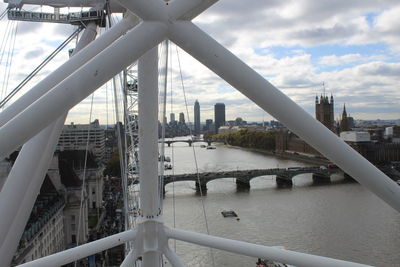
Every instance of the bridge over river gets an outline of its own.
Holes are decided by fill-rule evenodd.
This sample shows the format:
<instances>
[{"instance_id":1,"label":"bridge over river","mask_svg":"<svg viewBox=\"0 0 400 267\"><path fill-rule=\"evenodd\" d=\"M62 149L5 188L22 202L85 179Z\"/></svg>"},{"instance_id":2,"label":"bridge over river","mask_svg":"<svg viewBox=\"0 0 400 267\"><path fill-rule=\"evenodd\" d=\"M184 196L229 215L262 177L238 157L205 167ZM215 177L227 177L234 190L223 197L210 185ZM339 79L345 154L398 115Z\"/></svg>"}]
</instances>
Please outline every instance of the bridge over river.
<instances>
[{"instance_id":1,"label":"bridge over river","mask_svg":"<svg viewBox=\"0 0 400 267\"><path fill-rule=\"evenodd\" d=\"M210 146L212 142L211 140L197 139L185 139L187 140L181 139L175 139L173 140L165 140L164 143L166 143L169 148L171 144L180 142L184 142L189 144L189 146L192 146L192 143L201 142L203 142ZM162 143L161 139L159 142L160 143Z\"/></svg>"},{"instance_id":2,"label":"bridge over river","mask_svg":"<svg viewBox=\"0 0 400 267\"><path fill-rule=\"evenodd\" d=\"M243 189L250 188L250 183L251 179L262 176L272 175L276 175L276 182L278 186L292 186L292 179L296 176L301 174L310 173L312 174L312 179L316 182L329 182L331 174L343 172L337 168L333 169L316 167L293 167L291 168L282 168L262 169L244 170L226 171L195 173L188 174L168 175L164 175L164 186L169 183L183 181L194 181L196 184L196 188L199 192L201 187L202 191L207 190L207 183L213 180L224 178L236 178L237 187Z\"/></svg>"}]
</instances>

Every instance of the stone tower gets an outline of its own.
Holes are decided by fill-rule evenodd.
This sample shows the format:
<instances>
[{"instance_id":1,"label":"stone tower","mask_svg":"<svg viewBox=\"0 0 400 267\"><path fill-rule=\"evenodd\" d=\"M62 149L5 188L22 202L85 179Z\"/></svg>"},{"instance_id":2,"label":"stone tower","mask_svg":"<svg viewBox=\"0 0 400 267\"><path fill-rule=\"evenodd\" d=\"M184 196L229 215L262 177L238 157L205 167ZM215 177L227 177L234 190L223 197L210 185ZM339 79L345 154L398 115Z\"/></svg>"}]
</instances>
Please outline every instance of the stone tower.
<instances>
[{"instance_id":1,"label":"stone tower","mask_svg":"<svg viewBox=\"0 0 400 267\"><path fill-rule=\"evenodd\" d=\"M317 95L316 97L315 104L316 115L316 119L326 126L326 127L332 131L334 131L334 100L332 94L330 98L330 99L326 96L321 95L319 99Z\"/></svg>"},{"instance_id":2,"label":"stone tower","mask_svg":"<svg viewBox=\"0 0 400 267\"><path fill-rule=\"evenodd\" d=\"M351 130L350 129L350 128L347 115L345 104L344 105L342 115L342 117L340 123L340 132L347 131Z\"/></svg>"}]
</instances>

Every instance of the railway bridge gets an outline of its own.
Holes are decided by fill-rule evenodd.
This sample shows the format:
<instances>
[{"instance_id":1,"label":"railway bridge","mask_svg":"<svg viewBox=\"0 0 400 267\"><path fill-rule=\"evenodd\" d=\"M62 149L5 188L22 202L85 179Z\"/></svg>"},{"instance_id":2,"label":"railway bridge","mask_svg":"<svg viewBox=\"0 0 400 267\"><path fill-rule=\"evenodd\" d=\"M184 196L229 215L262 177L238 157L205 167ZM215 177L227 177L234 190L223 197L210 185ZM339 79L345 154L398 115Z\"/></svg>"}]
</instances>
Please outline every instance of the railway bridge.
<instances>
[{"instance_id":1,"label":"railway bridge","mask_svg":"<svg viewBox=\"0 0 400 267\"><path fill-rule=\"evenodd\" d=\"M326 182L330 181L330 177L332 174L342 172L341 170L337 168L333 169L316 167L294 167L290 168L279 168L263 169L243 170L227 171L209 172L171 175L164 175L164 187L167 183L182 181L194 181L196 184L196 191L207 191L207 183L213 180L224 178L235 178L236 180L237 187L241 189L246 189L250 188L250 183L251 179L262 176L275 175L277 186L292 186L293 184L292 179L299 174L312 173L312 179L317 182Z\"/></svg>"}]
</instances>

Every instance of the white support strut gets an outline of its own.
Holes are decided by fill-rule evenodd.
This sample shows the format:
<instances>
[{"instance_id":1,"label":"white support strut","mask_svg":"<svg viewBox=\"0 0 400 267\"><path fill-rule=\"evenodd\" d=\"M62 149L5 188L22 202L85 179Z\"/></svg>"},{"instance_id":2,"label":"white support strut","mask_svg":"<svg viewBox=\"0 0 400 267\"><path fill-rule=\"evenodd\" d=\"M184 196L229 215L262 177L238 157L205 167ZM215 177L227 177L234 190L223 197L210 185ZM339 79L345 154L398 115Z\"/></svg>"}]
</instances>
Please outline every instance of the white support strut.
<instances>
[{"instance_id":1,"label":"white support strut","mask_svg":"<svg viewBox=\"0 0 400 267\"><path fill-rule=\"evenodd\" d=\"M2 126L15 116L26 108L42 96L67 77L106 48L130 29L137 25L139 22L138 18L132 15L128 15L124 19L100 36L93 42L83 49L79 56L70 58L69 60L51 73L45 78L0 113L0 127ZM80 51L79 44L75 50Z\"/></svg>"},{"instance_id":2,"label":"white support strut","mask_svg":"<svg viewBox=\"0 0 400 267\"><path fill-rule=\"evenodd\" d=\"M313 255L290 251L282 249L270 247L239 241L197 233L176 229L165 227L165 231L168 238L174 239L199 245L213 248L251 257L268 259L301 267L365 267L370 265L355 263Z\"/></svg>"},{"instance_id":3,"label":"white support strut","mask_svg":"<svg viewBox=\"0 0 400 267\"><path fill-rule=\"evenodd\" d=\"M121 263L120 267L129 267L134 266L135 261L137 260L138 256L135 250L132 249L125 258L123 262Z\"/></svg>"},{"instance_id":4,"label":"white support strut","mask_svg":"<svg viewBox=\"0 0 400 267\"><path fill-rule=\"evenodd\" d=\"M67 115L67 113L65 113L53 123L47 127L30 140L23 146L5 183L0 194L0 226L0 266L7 266L10 264L24 230L37 196L39 192L54 153L56 145ZM90 23L83 33L75 49L74 55L80 50L95 39L97 32L96 30L97 26L95 23Z\"/></svg>"},{"instance_id":5,"label":"white support strut","mask_svg":"<svg viewBox=\"0 0 400 267\"><path fill-rule=\"evenodd\" d=\"M157 22L143 22L129 32L83 66L68 77L46 94L20 113L13 119L0 128L0 142L2 146L0 153L0 158L4 158L29 139L53 121L62 114L77 104L119 72L136 60L147 51L165 39L167 30L164 24Z\"/></svg>"},{"instance_id":6,"label":"white support strut","mask_svg":"<svg viewBox=\"0 0 400 267\"><path fill-rule=\"evenodd\" d=\"M181 260L176 254L174 251L172 251L169 247L165 247L167 248L164 248L163 253L168 260L171 264L174 267L185 267L184 263Z\"/></svg>"},{"instance_id":7,"label":"white support strut","mask_svg":"<svg viewBox=\"0 0 400 267\"><path fill-rule=\"evenodd\" d=\"M123 232L110 236L101 239L85 244L60 252L23 264L18 266L25 267L51 267L64 265L100 252L123 244L126 242L135 240L137 234L137 230L129 230L124 232Z\"/></svg>"},{"instance_id":8,"label":"white support strut","mask_svg":"<svg viewBox=\"0 0 400 267\"><path fill-rule=\"evenodd\" d=\"M155 267L160 266L160 251L158 251L158 245L157 224L150 220L156 219L160 213L160 201L158 173L158 100L158 51L156 46L150 50L139 59L138 64L138 87L139 135L139 169L140 195L140 210L142 219L144 220L143 225L144 234L143 241L143 267Z\"/></svg>"},{"instance_id":9,"label":"white support strut","mask_svg":"<svg viewBox=\"0 0 400 267\"><path fill-rule=\"evenodd\" d=\"M323 125L311 116L288 97L277 89L251 68L191 22L177 22L169 26L169 38L184 50L206 66L259 106L284 124L301 138L333 162L337 164L341 169L377 195L395 209L400 212L400 187L372 164Z\"/></svg>"}]
</instances>

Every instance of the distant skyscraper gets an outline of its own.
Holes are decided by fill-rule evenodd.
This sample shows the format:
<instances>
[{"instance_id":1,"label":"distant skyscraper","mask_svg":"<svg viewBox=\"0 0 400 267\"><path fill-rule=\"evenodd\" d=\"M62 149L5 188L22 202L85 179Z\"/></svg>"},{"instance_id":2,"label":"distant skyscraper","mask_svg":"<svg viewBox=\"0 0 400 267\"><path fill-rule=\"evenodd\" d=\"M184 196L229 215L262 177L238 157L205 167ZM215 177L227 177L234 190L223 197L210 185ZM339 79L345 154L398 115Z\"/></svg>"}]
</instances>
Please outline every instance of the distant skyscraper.
<instances>
[{"instance_id":1,"label":"distant skyscraper","mask_svg":"<svg viewBox=\"0 0 400 267\"><path fill-rule=\"evenodd\" d=\"M183 112L179 113L179 123L185 123L185 117Z\"/></svg>"},{"instance_id":2,"label":"distant skyscraper","mask_svg":"<svg viewBox=\"0 0 400 267\"><path fill-rule=\"evenodd\" d=\"M223 103L216 103L214 108L215 122L215 130L217 134L218 132L218 128L225 125L225 104Z\"/></svg>"},{"instance_id":3,"label":"distant skyscraper","mask_svg":"<svg viewBox=\"0 0 400 267\"><path fill-rule=\"evenodd\" d=\"M213 120L211 119L206 119L206 123L205 127L206 131L211 131L211 125L213 124Z\"/></svg>"},{"instance_id":4,"label":"distant skyscraper","mask_svg":"<svg viewBox=\"0 0 400 267\"><path fill-rule=\"evenodd\" d=\"M315 104L316 108L316 119L326 126L326 127L332 131L334 131L334 100L332 95L331 94L330 101L329 100L328 96L322 96L322 94L319 100L317 95L316 98Z\"/></svg>"},{"instance_id":5,"label":"distant skyscraper","mask_svg":"<svg viewBox=\"0 0 400 267\"><path fill-rule=\"evenodd\" d=\"M175 122L175 114L174 113L170 113L170 121L171 123Z\"/></svg>"},{"instance_id":6,"label":"distant skyscraper","mask_svg":"<svg viewBox=\"0 0 400 267\"><path fill-rule=\"evenodd\" d=\"M194 106L194 133L197 134L195 135L200 134L200 106L198 100L196 100Z\"/></svg>"}]
</instances>

